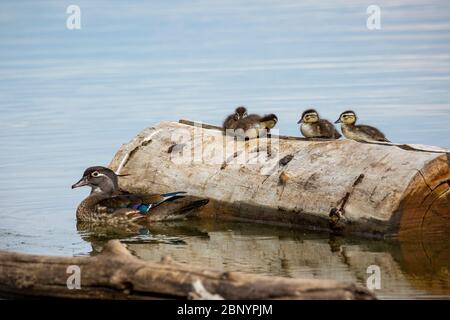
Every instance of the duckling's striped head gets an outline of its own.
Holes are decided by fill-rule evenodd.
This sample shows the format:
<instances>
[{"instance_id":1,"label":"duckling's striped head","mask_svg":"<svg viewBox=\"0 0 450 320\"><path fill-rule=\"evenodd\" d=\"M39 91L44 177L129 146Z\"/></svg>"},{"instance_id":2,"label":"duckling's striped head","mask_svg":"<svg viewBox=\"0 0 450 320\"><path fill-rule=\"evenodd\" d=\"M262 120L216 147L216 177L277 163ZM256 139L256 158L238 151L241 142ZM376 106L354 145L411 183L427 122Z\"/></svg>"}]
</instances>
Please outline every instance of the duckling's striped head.
<instances>
[{"instance_id":1,"label":"duckling's striped head","mask_svg":"<svg viewBox=\"0 0 450 320\"><path fill-rule=\"evenodd\" d=\"M243 118L247 116L247 110L244 106L240 106L236 108L234 118L236 121Z\"/></svg>"},{"instance_id":2,"label":"duckling's striped head","mask_svg":"<svg viewBox=\"0 0 450 320\"><path fill-rule=\"evenodd\" d=\"M303 112L301 118L298 122L298 124L301 123L314 123L318 121L319 121L319 116L317 111L313 109L308 109Z\"/></svg>"},{"instance_id":3,"label":"duckling's striped head","mask_svg":"<svg viewBox=\"0 0 450 320\"><path fill-rule=\"evenodd\" d=\"M356 122L357 118L356 113L350 110L348 110L343 112L342 112L338 120L335 121L335 123L352 124L353 124Z\"/></svg>"},{"instance_id":4,"label":"duckling's striped head","mask_svg":"<svg viewBox=\"0 0 450 320\"><path fill-rule=\"evenodd\" d=\"M268 129L270 129L274 127L277 124L278 120L277 116L274 114L268 114L261 118L259 121L262 126Z\"/></svg>"},{"instance_id":5,"label":"duckling's striped head","mask_svg":"<svg viewBox=\"0 0 450 320\"><path fill-rule=\"evenodd\" d=\"M111 194L118 190L118 176L110 169L105 167L99 166L94 166L86 169L83 174L82 178L76 183L72 185L72 189L84 186L90 186L92 189L91 193L104 193Z\"/></svg>"}]
</instances>

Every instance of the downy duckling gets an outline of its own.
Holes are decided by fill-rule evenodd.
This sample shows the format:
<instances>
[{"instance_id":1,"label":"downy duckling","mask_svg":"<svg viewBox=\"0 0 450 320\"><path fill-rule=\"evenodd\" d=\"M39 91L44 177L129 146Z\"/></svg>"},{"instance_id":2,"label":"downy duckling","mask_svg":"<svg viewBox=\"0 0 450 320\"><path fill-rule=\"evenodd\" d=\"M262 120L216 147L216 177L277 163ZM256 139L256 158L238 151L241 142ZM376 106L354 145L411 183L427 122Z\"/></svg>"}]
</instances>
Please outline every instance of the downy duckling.
<instances>
[{"instance_id":1,"label":"downy duckling","mask_svg":"<svg viewBox=\"0 0 450 320\"><path fill-rule=\"evenodd\" d=\"M222 126L224 131L228 129L235 129L236 123L241 119L245 117L247 117L247 111L245 107L244 106L240 106L235 109L235 113L228 116L224 121Z\"/></svg>"},{"instance_id":2,"label":"downy duckling","mask_svg":"<svg viewBox=\"0 0 450 320\"><path fill-rule=\"evenodd\" d=\"M319 115L317 111L313 109L309 109L304 111L300 120L296 123L300 124L300 130L303 136L307 138L319 138L334 139L338 139L342 136L336 129L332 123L325 119L320 119Z\"/></svg>"},{"instance_id":3,"label":"downy duckling","mask_svg":"<svg viewBox=\"0 0 450 320\"><path fill-rule=\"evenodd\" d=\"M341 130L343 134L346 138L362 142L390 142L381 131L374 127L365 125L356 125L357 116L354 111L348 110L341 113L341 114L338 120L335 121L335 123L341 123Z\"/></svg>"},{"instance_id":4,"label":"downy duckling","mask_svg":"<svg viewBox=\"0 0 450 320\"><path fill-rule=\"evenodd\" d=\"M260 127L267 130L267 132L271 132L269 131L277 124L278 120L277 116L274 114L270 114L266 115L260 119Z\"/></svg>"},{"instance_id":5,"label":"downy duckling","mask_svg":"<svg viewBox=\"0 0 450 320\"><path fill-rule=\"evenodd\" d=\"M266 130L267 135L274 126L275 126L278 121L277 115L273 114L269 114L262 117L255 114L251 114L244 118L239 120L236 124L235 129L236 130L235 134L242 137L249 138L255 138L259 137L262 130Z\"/></svg>"},{"instance_id":6,"label":"downy duckling","mask_svg":"<svg viewBox=\"0 0 450 320\"><path fill-rule=\"evenodd\" d=\"M145 195L126 193L120 191L118 185L118 175L108 168L100 166L96 166L85 169L82 178L76 183L72 185L72 189L84 186L91 186L91 194L79 204L76 214L77 220L81 222L97 223L115 225L179 219L185 217L195 209L203 206L207 204L210 200L187 195L186 192L174 192L162 194L151 194Z\"/></svg>"}]
</instances>

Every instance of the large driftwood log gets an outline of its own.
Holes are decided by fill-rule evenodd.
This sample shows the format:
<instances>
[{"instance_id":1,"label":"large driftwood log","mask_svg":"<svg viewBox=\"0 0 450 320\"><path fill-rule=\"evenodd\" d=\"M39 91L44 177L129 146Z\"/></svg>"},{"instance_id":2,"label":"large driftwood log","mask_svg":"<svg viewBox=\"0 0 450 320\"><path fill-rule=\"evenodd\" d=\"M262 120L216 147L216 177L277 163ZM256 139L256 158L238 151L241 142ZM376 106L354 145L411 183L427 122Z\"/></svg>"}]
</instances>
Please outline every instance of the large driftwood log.
<instances>
[{"instance_id":1,"label":"large driftwood log","mask_svg":"<svg viewBox=\"0 0 450 320\"><path fill-rule=\"evenodd\" d=\"M450 230L450 175L448 150L424 146L359 143L351 140L326 141L322 140L311 141L295 137L274 137L267 139L254 139L247 141L234 141L215 126L205 125L198 127L187 121L181 123L163 122L144 130L117 152L110 165L113 170L130 176L121 178L119 182L123 189L134 192L166 192L175 190L184 190L198 196L207 197L213 201L200 212L205 216L287 225L379 236L419 237L424 234Z\"/></svg>"},{"instance_id":2,"label":"large driftwood log","mask_svg":"<svg viewBox=\"0 0 450 320\"><path fill-rule=\"evenodd\" d=\"M113 239L105 247L101 254L93 257L59 257L41 256L0 251L0 297L46 297L80 299L90 298L101 299L179 299L193 298L208 299L374 299L374 295L366 289L350 283L320 280L305 280L263 276L231 272L221 272L205 270L200 268L176 263L167 258L160 263L145 262L131 255L119 241ZM80 267L80 289L68 289L67 280L71 273L67 274L68 267L73 265Z\"/></svg>"}]
</instances>

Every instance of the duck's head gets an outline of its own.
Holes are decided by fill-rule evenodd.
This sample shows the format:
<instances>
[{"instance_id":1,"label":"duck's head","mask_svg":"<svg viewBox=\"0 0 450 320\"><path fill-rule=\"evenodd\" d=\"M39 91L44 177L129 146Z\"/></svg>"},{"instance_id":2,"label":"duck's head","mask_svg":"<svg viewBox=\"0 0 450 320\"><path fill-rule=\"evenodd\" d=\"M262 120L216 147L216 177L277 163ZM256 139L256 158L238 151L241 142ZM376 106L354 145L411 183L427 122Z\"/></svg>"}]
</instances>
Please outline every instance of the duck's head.
<instances>
[{"instance_id":1,"label":"duck's head","mask_svg":"<svg viewBox=\"0 0 450 320\"><path fill-rule=\"evenodd\" d=\"M244 106L240 106L235 109L235 113L234 118L236 121L241 119L247 116L247 110Z\"/></svg>"},{"instance_id":2,"label":"duck's head","mask_svg":"<svg viewBox=\"0 0 450 320\"><path fill-rule=\"evenodd\" d=\"M313 109L308 109L303 112L301 118L297 123L314 123L319 121L319 116L317 111Z\"/></svg>"},{"instance_id":3,"label":"duck's head","mask_svg":"<svg viewBox=\"0 0 450 320\"><path fill-rule=\"evenodd\" d=\"M113 195L118 189L118 176L110 169L105 167L99 166L93 166L95 167L90 167L85 170L81 179L76 183L72 185L72 189L84 186L91 186L91 193L99 193Z\"/></svg>"},{"instance_id":4,"label":"duck's head","mask_svg":"<svg viewBox=\"0 0 450 320\"><path fill-rule=\"evenodd\" d=\"M270 129L274 127L277 124L278 120L277 116L274 114L269 114L267 115L266 115L259 120L260 124L262 124L262 126L268 129Z\"/></svg>"},{"instance_id":5,"label":"duck's head","mask_svg":"<svg viewBox=\"0 0 450 320\"><path fill-rule=\"evenodd\" d=\"M335 121L335 123L352 124L356 123L357 117L354 111L348 110L343 112L342 112L338 120Z\"/></svg>"}]
</instances>

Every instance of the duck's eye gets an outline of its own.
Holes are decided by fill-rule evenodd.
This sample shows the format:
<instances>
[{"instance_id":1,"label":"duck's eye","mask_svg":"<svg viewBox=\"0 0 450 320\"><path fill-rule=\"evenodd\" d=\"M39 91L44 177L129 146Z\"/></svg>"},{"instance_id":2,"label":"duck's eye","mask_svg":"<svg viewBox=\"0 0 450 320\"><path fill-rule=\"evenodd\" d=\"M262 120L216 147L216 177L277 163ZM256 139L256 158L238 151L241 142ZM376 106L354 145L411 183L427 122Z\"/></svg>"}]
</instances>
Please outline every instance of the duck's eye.
<instances>
[{"instance_id":1,"label":"duck's eye","mask_svg":"<svg viewBox=\"0 0 450 320\"><path fill-rule=\"evenodd\" d=\"M91 173L91 176L94 177L98 177L100 175L98 171L95 171Z\"/></svg>"}]
</instances>

